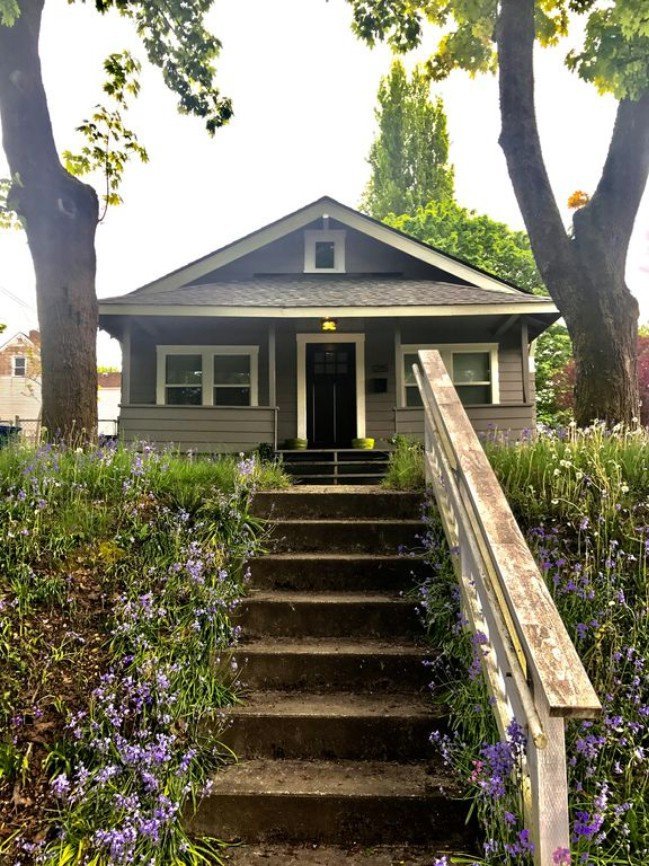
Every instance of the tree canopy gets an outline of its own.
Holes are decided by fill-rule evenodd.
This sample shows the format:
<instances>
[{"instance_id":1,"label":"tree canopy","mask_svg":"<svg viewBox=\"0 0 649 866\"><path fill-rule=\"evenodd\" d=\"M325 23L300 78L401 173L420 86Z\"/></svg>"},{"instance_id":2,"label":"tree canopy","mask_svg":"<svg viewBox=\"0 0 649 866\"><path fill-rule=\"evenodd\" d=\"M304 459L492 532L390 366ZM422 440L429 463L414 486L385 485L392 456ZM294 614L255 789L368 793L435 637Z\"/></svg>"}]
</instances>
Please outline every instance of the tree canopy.
<instances>
[{"instance_id":1,"label":"tree canopy","mask_svg":"<svg viewBox=\"0 0 649 866\"><path fill-rule=\"evenodd\" d=\"M368 159L372 172L360 206L374 218L381 219L388 214L414 213L417 208L433 200L452 200L454 192L454 171L449 162L449 141L445 111L441 98L430 100L430 80L416 67L409 79L401 62L395 59L388 75L381 80L377 96L378 104L375 113L379 132L372 145Z\"/></svg>"},{"instance_id":2,"label":"tree canopy","mask_svg":"<svg viewBox=\"0 0 649 866\"><path fill-rule=\"evenodd\" d=\"M505 224L465 208L453 201L432 201L412 214L390 215L384 220L387 224L401 231L513 283L518 287L526 291L539 293L544 292L543 283L535 263L526 232L513 230Z\"/></svg>"},{"instance_id":3,"label":"tree canopy","mask_svg":"<svg viewBox=\"0 0 649 866\"><path fill-rule=\"evenodd\" d=\"M442 34L425 66L431 79L443 79L457 68L473 73L499 70L501 129L500 141L540 274L566 321L575 351L577 422L587 423L594 419L631 422L638 417L637 339L638 305L626 286L624 274L630 236L649 173L649 9L643 0L489 0L348 0L354 11L354 30L369 43L385 39L396 51L406 51L427 38L426 22L442 29ZM584 35L582 46L567 53L566 66L603 93L610 93L620 101L602 176L593 194L575 210L572 229L566 232L545 165L535 110L534 44L555 45L574 22L583 23Z\"/></svg>"},{"instance_id":4,"label":"tree canopy","mask_svg":"<svg viewBox=\"0 0 649 866\"><path fill-rule=\"evenodd\" d=\"M50 431L69 438L92 436L97 424L96 330L97 324L95 234L100 214L98 193L78 178L100 168L105 177L104 206L119 203L119 187L126 162L134 156L146 161L147 153L123 119L129 100L139 94L139 60L126 51L115 51L104 62L105 81L103 89L111 105L100 105L79 125L86 142L78 153L59 154L55 143L39 55L39 36L45 0L0 0L0 115L4 147L12 177L0 184L0 226L12 225L14 213L25 229L34 265L43 365L43 421ZM160 69L166 85L177 95L179 112L201 117L210 135L232 117L232 103L215 87L215 62L222 44L206 27L205 18L214 0L93 0L99 14L114 11L132 22L149 62Z\"/></svg>"}]
</instances>

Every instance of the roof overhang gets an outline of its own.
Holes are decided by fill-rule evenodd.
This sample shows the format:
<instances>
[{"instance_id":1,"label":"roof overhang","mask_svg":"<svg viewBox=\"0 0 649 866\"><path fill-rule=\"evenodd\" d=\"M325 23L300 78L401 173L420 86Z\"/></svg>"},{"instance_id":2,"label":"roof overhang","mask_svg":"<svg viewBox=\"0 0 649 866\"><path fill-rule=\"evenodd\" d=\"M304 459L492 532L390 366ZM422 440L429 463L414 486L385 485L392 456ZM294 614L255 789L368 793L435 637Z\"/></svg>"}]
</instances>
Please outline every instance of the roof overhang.
<instances>
[{"instance_id":1,"label":"roof overhang","mask_svg":"<svg viewBox=\"0 0 649 866\"><path fill-rule=\"evenodd\" d=\"M114 301L107 303L99 302L99 313L101 317L124 316L177 317L270 318L280 319L334 317L347 318L410 317L489 316L508 315L529 315L548 314L558 317L560 313L552 301L531 301L527 303L519 301L510 303L446 305L442 306L402 306L368 307L355 306L339 307L267 307L184 306L180 305L118 303Z\"/></svg>"}]
</instances>

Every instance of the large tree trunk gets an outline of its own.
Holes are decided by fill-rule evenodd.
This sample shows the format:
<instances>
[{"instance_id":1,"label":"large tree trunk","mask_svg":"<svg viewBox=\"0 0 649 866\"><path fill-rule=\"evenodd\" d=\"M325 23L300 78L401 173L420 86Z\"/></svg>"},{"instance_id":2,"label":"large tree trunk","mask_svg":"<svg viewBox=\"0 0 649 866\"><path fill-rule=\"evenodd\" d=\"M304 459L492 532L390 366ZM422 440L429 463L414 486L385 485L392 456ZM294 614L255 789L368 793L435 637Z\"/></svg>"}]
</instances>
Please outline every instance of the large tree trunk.
<instances>
[{"instance_id":1,"label":"large tree trunk","mask_svg":"<svg viewBox=\"0 0 649 866\"><path fill-rule=\"evenodd\" d=\"M62 166L56 150L42 78L38 47L39 33L44 0L20 0L20 18L12 28L0 27L0 119L2 123L3 143L12 175L11 205L23 218L36 276L37 301L41 338L43 421L51 436L60 436L71 442L95 437L97 425L97 383L96 360L97 304L95 290L96 259L94 245L99 203L94 189L72 177Z\"/></svg>"},{"instance_id":2,"label":"large tree trunk","mask_svg":"<svg viewBox=\"0 0 649 866\"><path fill-rule=\"evenodd\" d=\"M583 426L598 418L610 422L633 423L639 416L637 369L638 304L627 288L624 274L629 241L649 171L649 93L635 103L624 99L620 104L608 154L599 185L590 203L575 214L573 237L565 232L544 164L535 113L533 64L534 26L534 0L502 0L497 31L502 128L500 141L538 266L553 299L563 315L573 341L576 366L576 421Z\"/></svg>"}]
</instances>

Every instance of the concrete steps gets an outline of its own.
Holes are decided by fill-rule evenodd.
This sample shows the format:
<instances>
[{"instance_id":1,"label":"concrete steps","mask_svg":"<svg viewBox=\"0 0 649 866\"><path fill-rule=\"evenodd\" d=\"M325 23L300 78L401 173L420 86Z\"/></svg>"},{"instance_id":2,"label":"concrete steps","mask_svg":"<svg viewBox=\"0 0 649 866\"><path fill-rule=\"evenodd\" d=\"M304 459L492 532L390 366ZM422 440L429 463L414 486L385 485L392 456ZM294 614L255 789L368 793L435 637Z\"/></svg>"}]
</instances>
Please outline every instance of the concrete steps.
<instances>
[{"instance_id":1,"label":"concrete steps","mask_svg":"<svg viewBox=\"0 0 649 866\"><path fill-rule=\"evenodd\" d=\"M230 711L231 725L222 737L223 742L237 754L257 758L282 758L371 760L378 761L417 761L431 757L432 750L429 738L432 725L443 730L445 723L443 709L434 710L427 695L408 693L359 693L339 692L319 693L254 691L245 702Z\"/></svg>"},{"instance_id":2,"label":"concrete steps","mask_svg":"<svg viewBox=\"0 0 649 866\"><path fill-rule=\"evenodd\" d=\"M241 606L238 621L248 636L253 637L263 635L275 637L339 637L354 635L359 638L372 637L412 637L421 634L421 623L412 601L393 594L338 592L317 592L273 591L254 591Z\"/></svg>"},{"instance_id":3,"label":"concrete steps","mask_svg":"<svg viewBox=\"0 0 649 866\"><path fill-rule=\"evenodd\" d=\"M368 761L320 761L247 759L216 775L211 793L202 800L194 821L195 830L228 839L240 837L244 828L254 828L255 841L276 841L289 838L311 842L377 844L402 839L406 835L411 843L444 841L450 832L461 833L466 816L463 804L448 797L456 792L449 788L447 775L426 765Z\"/></svg>"},{"instance_id":4,"label":"concrete steps","mask_svg":"<svg viewBox=\"0 0 649 866\"><path fill-rule=\"evenodd\" d=\"M471 832L465 828L466 806L458 799L445 769L433 758L429 733L447 726L442 708L434 708L428 688L430 655L408 590L426 572L422 558L399 555L400 546L412 547L421 531L419 496L366 488L339 486L333 489L304 487L255 497L255 513L272 519L271 552L251 561L251 593L239 610L243 641L233 654L241 673L244 701L228 711L230 725L221 738L239 757L239 762L218 773L192 824L195 830L227 840L243 840L247 846L230 854L232 864L255 862L255 857L284 866L300 862L318 864L355 863L353 846L385 846L365 863L433 862L412 845L432 845L435 852L470 848ZM416 852L411 860L398 859L405 850Z\"/></svg>"}]
</instances>

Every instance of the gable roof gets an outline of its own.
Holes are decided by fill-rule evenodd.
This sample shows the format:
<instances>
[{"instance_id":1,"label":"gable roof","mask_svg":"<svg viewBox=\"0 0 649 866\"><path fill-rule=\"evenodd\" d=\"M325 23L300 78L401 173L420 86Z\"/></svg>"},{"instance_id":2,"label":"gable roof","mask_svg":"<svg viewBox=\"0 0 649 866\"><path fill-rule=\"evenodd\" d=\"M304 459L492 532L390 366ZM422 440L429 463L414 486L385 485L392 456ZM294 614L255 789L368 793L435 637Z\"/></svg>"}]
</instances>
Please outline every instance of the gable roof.
<instances>
[{"instance_id":1,"label":"gable roof","mask_svg":"<svg viewBox=\"0 0 649 866\"><path fill-rule=\"evenodd\" d=\"M145 303L145 299L156 299L160 293L167 293L195 283L211 273L287 235L308 225L321 217L328 216L349 227L357 230L392 248L445 271L469 286L474 286L487 292L505 293L512 296L522 296L529 300L532 296L506 281L384 224L329 197L325 196L300 209L137 289L126 296L101 299L100 304L121 302L136 296L141 303Z\"/></svg>"},{"instance_id":2,"label":"gable roof","mask_svg":"<svg viewBox=\"0 0 649 866\"><path fill-rule=\"evenodd\" d=\"M453 284L428 280L394 278L377 276L366 277L338 275L293 275L212 282L155 292L156 309L190 307L219 309L238 308L262 308L266 310L281 308L294 308L307 310L313 308L388 308L403 307L476 306L488 302L496 307L504 305L547 307L548 299L516 292L490 290L487 299L485 290L474 286ZM153 300L139 291L128 295L104 301L107 307L137 308Z\"/></svg>"}]
</instances>

